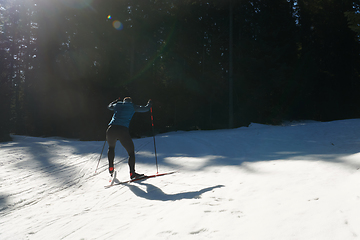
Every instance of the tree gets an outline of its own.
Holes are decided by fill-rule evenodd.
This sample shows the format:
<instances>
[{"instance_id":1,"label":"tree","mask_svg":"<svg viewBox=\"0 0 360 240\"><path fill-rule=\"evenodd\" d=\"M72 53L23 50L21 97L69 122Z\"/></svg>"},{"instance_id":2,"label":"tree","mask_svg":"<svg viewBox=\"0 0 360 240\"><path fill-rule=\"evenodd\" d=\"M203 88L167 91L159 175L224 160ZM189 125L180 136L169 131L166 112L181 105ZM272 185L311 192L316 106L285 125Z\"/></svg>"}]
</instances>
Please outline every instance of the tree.
<instances>
[{"instance_id":1,"label":"tree","mask_svg":"<svg viewBox=\"0 0 360 240\"><path fill-rule=\"evenodd\" d=\"M300 12L301 52L300 50L301 61L306 68L311 70L306 73L303 77L306 82L304 86L309 93L306 103L306 111L312 112L312 117L318 120L328 120L336 118L349 118L357 115L358 111L353 104L359 100L357 93L359 89L357 69L358 69L359 57L357 53L359 52L359 46L355 39L355 34L348 27L347 20L343 13L353 9L353 1L307 1L299 1ZM314 67L309 66L306 62L310 63Z\"/></svg>"}]
</instances>

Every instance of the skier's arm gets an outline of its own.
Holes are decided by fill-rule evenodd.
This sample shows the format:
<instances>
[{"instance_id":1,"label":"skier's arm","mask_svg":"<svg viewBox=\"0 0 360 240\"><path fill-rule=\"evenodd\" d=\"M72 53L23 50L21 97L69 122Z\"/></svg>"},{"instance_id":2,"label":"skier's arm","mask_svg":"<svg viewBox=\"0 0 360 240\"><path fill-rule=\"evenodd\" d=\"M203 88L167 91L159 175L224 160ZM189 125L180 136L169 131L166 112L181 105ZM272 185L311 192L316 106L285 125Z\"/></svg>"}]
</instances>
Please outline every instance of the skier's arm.
<instances>
[{"instance_id":1,"label":"skier's arm","mask_svg":"<svg viewBox=\"0 0 360 240\"><path fill-rule=\"evenodd\" d=\"M107 108L112 111L114 110L114 108L119 100L118 99L114 101L109 104Z\"/></svg>"},{"instance_id":2,"label":"skier's arm","mask_svg":"<svg viewBox=\"0 0 360 240\"><path fill-rule=\"evenodd\" d=\"M152 105L152 104L151 100L149 100L146 106L135 105L134 103L134 108L135 112L146 112L150 111L150 109Z\"/></svg>"}]
</instances>

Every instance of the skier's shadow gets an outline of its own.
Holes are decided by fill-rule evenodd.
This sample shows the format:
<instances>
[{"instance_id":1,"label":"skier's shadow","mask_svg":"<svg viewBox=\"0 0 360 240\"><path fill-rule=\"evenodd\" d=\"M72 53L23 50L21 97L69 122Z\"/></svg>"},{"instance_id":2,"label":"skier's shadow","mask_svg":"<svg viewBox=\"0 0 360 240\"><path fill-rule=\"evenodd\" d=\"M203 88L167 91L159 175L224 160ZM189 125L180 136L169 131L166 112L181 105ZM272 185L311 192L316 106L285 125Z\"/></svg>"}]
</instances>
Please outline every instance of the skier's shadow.
<instances>
[{"instance_id":1,"label":"skier's shadow","mask_svg":"<svg viewBox=\"0 0 360 240\"><path fill-rule=\"evenodd\" d=\"M136 196L144 198L149 200L168 201L173 201L185 199L193 199L200 198L200 197L203 193L211 191L214 189L224 187L224 185L219 185L202 189L203 190L196 191L186 192L174 194L168 194L164 193L161 189L151 184L146 183L142 182L137 182L137 184L141 185L146 187L146 191L143 190L137 186L133 184L126 184L129 188Z\"/></svg>"}]
</instances>

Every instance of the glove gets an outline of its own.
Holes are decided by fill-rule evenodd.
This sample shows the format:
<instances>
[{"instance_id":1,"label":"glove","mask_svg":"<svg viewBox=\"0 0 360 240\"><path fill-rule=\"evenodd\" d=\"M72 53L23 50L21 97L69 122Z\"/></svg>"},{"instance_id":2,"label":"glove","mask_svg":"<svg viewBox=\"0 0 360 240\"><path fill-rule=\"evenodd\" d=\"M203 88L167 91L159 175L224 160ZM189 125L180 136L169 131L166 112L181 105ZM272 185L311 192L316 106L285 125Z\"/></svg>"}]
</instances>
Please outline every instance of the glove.
<instances>
[{"instance_id":1,"label":"glove","mask_svg":"<svg viewBox=\"0 0 360 240\"><path fill-rule=\"evenodd\" d=\"M120 98L117 99L111 102L111 104L118 103L116 102L120 101Z\"/></svg>"}]
</instances>

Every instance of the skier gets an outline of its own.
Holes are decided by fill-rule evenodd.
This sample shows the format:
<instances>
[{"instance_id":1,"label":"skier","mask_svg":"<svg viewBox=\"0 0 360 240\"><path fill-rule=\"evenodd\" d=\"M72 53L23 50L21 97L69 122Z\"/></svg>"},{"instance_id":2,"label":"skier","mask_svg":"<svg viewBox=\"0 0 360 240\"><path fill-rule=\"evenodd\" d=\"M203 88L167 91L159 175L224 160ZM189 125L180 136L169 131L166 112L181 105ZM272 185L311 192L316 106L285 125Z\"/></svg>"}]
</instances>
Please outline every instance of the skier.
<instances>
[{"instance_id":1,"label":"skier","mask_svg":"<svg viewBox=\"0 0 360 240\"><path fill-rule=\"evenodd\" d=\"M106 132L106 138L109 146L108 150L109 172L111 176L113 176L114 170L114 162L116 141L119 140L122 145L126 150L129 156L128 160L128 164L130 169L130 178L133 179L140 178L144 176L144 174L139 174L135 172L135 158L134 145L131 137L129 131L129 125L132 118L135 112L148 112L151 107L151 100L149 100L146 106L141 106L133 104L131 97L125 97L122 102L118 99L112 102L108 105L108 109L114 111L113 116L109 124L109 126Z\"/></svg>"}]
</instances>

